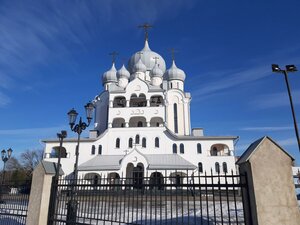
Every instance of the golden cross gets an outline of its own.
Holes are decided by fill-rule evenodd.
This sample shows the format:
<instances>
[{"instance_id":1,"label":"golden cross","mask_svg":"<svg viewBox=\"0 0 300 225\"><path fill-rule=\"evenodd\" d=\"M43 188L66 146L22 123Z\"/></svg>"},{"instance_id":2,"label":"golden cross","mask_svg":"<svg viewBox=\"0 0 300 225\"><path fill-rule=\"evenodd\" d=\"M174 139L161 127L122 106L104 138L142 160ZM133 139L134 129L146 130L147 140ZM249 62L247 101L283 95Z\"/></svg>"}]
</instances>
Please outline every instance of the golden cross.
<instances>
[{"instance_id":1,"label":"golden cross","mask_svg":"<svg viewBox=\"0 0 300 225\"><path fill-rule=\"evenodd\" d=\"M118 54L118 52L114 51L108 54L112 56L112 63L115 63L116 57Z\"/></svg>"},{"instance_id":2,"label":"golden cross","mask_svg":"<svg viewBox=\"0 0 300 225\"><path fill-rule=\"evenodd\" d=\"M148 40L148 29L153 28L153 26L147 23L145 23L142 25L137 26L140 28L143 28L145 33L145 40Z\"/></svg>"},{"instance_id":3,"label":"golden cross","mask_svg":"<svg viewBox=\"0 0 300 225\"><path fill-rule=\"evenodd\" d=\"M170 49L170 50L173 62L175 59L175 53L179 52L173 48Z\"/></svg>"}]
</instances>

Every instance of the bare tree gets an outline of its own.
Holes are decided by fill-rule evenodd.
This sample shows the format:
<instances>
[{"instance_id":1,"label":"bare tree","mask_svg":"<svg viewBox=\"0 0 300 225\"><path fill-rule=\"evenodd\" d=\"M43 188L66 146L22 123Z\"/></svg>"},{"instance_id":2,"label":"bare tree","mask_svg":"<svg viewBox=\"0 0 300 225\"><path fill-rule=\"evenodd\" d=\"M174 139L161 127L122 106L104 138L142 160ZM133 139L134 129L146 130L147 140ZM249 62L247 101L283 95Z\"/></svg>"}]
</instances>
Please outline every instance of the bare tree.
<instances>
[{"instance_id":1,"label":"bare tree","mask_svg":"<svg viewBox=\"0 0 300 225\"><path fill-rule=\"evenodd\" d=\"M22 153L20 159L21 159L21 163L24 170L26 170L28 174L30 174L32 173L34 169L42 159L43 157L43 151L41 150L26 150L26 151Z\"/></svg>"},{"instance_id":2,"label":"bare tree","mask_svg":"<svg viewBox=\"0 0 300 225\"><path fill-rule=\"evenodd\" d=\"M22 168L22 166L18 159L14 157L12 157L7 161L6 166L6 170L18 170Z\"/></svg>"}]
</instances>

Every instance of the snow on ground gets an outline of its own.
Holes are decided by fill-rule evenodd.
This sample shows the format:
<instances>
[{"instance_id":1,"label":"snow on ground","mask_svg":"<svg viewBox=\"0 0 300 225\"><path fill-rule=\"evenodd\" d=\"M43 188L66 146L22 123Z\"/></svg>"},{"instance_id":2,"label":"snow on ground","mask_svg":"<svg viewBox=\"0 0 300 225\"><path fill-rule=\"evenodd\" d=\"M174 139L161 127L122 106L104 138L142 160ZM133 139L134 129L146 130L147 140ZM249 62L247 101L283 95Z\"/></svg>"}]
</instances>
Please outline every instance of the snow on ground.
<instances>
[{"instance_id":1,"label":"snow on ground","mask_svg":"<svg viewBox=\"0 0 300 225\"><path fill-rule=\"evenodd\" d=\"M77 222L85 224L130 224L138 224L142 225L151 224L166 224L195 225L228 224L230 219L231 224L244 224L243 206L241 202L233 203L235 202L229 202L229 206L226 201L221 206L220 202L209 201L207 205L206 202L197 202L194 204L190 202L177 203L173 201L166 201L158 207L153 207L149 203L137 206L126 205L125 203L112 204L104 206L104 202L98 202L98 204L94 204L80 203L78 207L77 218ZM66 206L66 202L61 202L61 207ZM67 214L58 218L64 220ZM66 208L61 208L62 212L66 213ZM109 221L115 221L113 222L107 222Z\"/></svg>"}]
</instances>

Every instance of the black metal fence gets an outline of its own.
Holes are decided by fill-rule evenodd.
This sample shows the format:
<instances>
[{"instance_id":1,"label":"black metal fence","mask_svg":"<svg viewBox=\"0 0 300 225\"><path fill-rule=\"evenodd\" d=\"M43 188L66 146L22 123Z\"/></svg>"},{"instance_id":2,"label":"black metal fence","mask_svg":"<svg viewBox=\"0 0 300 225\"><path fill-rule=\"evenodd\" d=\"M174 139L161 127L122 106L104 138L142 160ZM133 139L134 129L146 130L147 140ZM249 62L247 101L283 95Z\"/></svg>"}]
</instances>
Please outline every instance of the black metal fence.
<instances>
[{"instance_id":1,"label":"black metal fence","mask_svg":"<svg viewBox=\"0 0 300 225\"><path fill-rule=\"evenodd\" d=\"M49 224L144 224L178 224L183 225L187 224L191 225L226 224L245 224L244 204L241 196L247 196L247 183L244 175L227 174L223 175L206 174L198 175L189 175L188 171L158 172L154 172L149 176L143 177L142 173L132 174L131 178L119 177L110 178L111 176L94 179L76 179L78 180L64 178L53 182L51 199L50 203Z\"/></svg>"},{"instance_id":2,"label":"black metal fence","mask_svg":"<svg viewBox=\"0 0 300 225\"><path fill-rule=\"evenodd\" d=\"M28 208L29 197L31 185L31 180L14 180L12 181L6 181L0 185L0 225L22 225L26 223L27 212Z\"/></svg>"}]
</instances>

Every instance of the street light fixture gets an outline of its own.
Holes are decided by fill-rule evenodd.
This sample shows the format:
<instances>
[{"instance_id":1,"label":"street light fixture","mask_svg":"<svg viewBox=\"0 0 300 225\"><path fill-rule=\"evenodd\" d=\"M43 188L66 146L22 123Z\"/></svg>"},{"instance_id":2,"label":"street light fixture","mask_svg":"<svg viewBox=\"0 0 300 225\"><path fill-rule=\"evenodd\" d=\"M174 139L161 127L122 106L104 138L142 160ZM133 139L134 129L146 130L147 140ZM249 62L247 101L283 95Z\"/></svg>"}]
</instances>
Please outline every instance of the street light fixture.
<instances>
[{"instance_id":1,"label":"street light fixture","mask_svg":"<svg viewBox=\"0 0 300 225\"><path fill-rule=\"evenodd\" d=\"M60 144L58 152L58 160L56 172L55 177L56 182L58 181L59 173L61 167L60 160L61 162L62 149L63 139L67 137L67 131L63 130L62 129L61 133L57 133L57 136L59 140Z\"/></svg>"},{"instance_id":2,"label":"street light fixture","mask_svg":"<svg viewBox=\"0 0 300 225\"><path fill-rule=\"evenodd\" d=\"M284 70L280 68L278 64L272 64L272 71L278 73L282 73L284 74L287 87L290 103L292 113L294 124L295 132L297 140L299 150L300 152L300 142L298 129L297 124L296 117L293 104L292 97L289 84L288 77L288 72L296 72L297 70L296 66L294 65L286 65L286 69Z\"/></svg>"},{"instance_id":3,"label":"street light fixture","mask_svg":"<svg viewBox=\"0 0 300 225\"><path fill-rule=\"evenodd\" d=\"M69 119L69 123L71 130L77 133L78 134L77 145L75 155L76 156L74 168L74 174L75 182L76 182L78 174L78 162L79 152L80 136L83 130L84 130L89 126L92 119L94 109L94 105L90 102L84 106L86 111L86 117L88 122L86 123L82 121L82 117L80 117L79 122L80 123L76 124L75 125L78 114L74 108L69 111L68 113Z\"/></svg>"},{"instance_id":4,"label":"street light fixture","mask_svg":"<svg viewBox=\"0 0 300 225\"><path fill-rule=\"evenodd\" d=\"M67 210L67 221L70 221L70 225L76 223L77 206L78 202L74 199L75 193L74 188L77 184L78 174L78 164L79 152L80 136L83 130L84 130L89 126L92 119L94 109L94 105L90 102L83 107L85 107L87 123L83 122L81 116L77 125L76 123L75 125L78 114L74 108L68 112L70 129L78 134L77 143L75 154L75 161L73 174L74 178L74 182L72 186L71 194L71 198L68 203Z\"/></svg>"},{"instance_id":5,"label":"street light fixture","mask_svg":"<svg viewBox=\"0 0 300 225\"><path fill-rule=\"evenodd\" d=\"M5 177L5 171L6 163L11 157L11 155L13 151L10 147L7 151L3 149L1 152L1 157L4 164L3 167L2 177L2 181L1 183L2 187L0 191L0 203L4 203L4 201L2 199L2 191L4 188L3 189Z\"/></svg>"}]
</instances>

